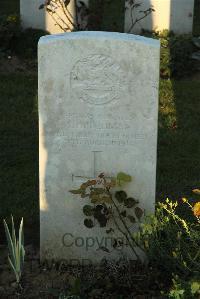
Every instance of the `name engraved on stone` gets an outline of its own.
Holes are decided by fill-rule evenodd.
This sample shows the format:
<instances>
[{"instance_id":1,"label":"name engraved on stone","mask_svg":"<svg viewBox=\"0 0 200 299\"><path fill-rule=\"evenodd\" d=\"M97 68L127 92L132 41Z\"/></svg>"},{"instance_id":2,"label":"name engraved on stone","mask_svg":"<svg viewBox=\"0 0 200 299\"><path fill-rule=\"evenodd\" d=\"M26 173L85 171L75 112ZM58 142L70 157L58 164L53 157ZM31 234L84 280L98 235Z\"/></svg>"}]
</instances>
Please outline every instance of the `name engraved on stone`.
<instances>
[{"instance_id":1,"label":"name engraved on stone","mask_svg":"<svg viewBox=\"0 0 200 299\"><path fill-rule=\"evenodd\" d=\"M131 128L133 125L133 121L122 118L118 120L116 119L99 119L95 120L91 117L79 115L76 115L76 113L69 114L66 115L65 125L65 129L61 129L55 132L55 137L62 137L64 144L72 146L76 146L80 145L91 146L134 146L137 141L141 140L145 140L148 136L139 130L132 132Z\"/></svg>"},{"instance_id":2,"label":"name engraved on stone","mask_svg":"<svg viewBox=\"0 0 200 299\"><path fill-rule=\"evenodd\" d=\"M84 101L93 105L102 105L107 104L115 100L119 100L122 93L126 85L126 76L121 67L121 66L110 57L108 56L97 54L87 56L87 57L76 62L70 74L70 78L71 92L72 96Z\"/></svg>"},{"instance_id":3,"label":"name engraved on stone","mask_svg":"<svg viewBox=\"0 0 200 299\"><path fill-rule=\"evenodd\" d=\"M131 120L121 119L123 120L111 119L102 119L95 118L97 119L81 116L82 117L78 117L72 116L73 117L67 116L65 120L65 125L67 128L68 129L88 129L101 130L114 129L118 130L127 129L131 128L132 124L132 122Z\"/></svg>"}]
</instances>

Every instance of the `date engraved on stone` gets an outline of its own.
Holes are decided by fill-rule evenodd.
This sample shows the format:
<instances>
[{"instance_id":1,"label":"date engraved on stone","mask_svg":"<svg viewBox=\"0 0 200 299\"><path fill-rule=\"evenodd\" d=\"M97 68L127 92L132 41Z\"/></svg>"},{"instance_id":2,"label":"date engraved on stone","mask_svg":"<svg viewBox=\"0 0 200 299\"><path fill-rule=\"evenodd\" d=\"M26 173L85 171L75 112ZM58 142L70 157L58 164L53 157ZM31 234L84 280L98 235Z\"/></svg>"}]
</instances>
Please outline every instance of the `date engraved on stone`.
<instances>
[{"instance_id":1,"label":"date engraved on stone","mask_svg":"<svg viewBox=\"0 0 200 299\"><path fill-rule=\"evenodd\" d=\"M118 63L114 61L111 57L103 55L94 54L87 57L78 61L74 66L70 74L70 80L71 90L72 96L82 100L93 105L102 105L107 104L115 100L119 100L123 93L124 89L126 85L126 76L121 67Z\"/></svg>"}]
</instances>

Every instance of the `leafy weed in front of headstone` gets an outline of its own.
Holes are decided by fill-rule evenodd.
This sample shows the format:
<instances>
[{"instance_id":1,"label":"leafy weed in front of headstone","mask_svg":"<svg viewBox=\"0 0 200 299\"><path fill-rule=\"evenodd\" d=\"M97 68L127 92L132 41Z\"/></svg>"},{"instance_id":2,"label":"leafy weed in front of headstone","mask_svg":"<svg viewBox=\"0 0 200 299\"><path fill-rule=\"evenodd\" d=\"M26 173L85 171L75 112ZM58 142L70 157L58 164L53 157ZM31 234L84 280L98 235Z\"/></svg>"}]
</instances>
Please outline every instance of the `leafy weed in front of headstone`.
<instances>
[{"instance_id":1,"label":"leafy weed in front of headstone","mask_svg":"<svg viewBox=\"0 0 200 299\"><path fill-rule=\"evenodd\" d=\"M121 172L115 177L108 178L102 173L95 179L88 180L80 185L79 189L70 190L71 194L79 195L81 199L89 198L90 203L83 206L83 213L86 217L84 220L84 224L88 229L92 229L97 224L103 228L107 227L106 234L115 233L114 229L109 227L110 221L115 224L115 228L125 237L126 242L133 252L136 257L140 260L140 258L135 249L136 246L140 247L132 232L132 227L140 221L144 213L142 209L138 207L139 201L132 197L129 197L124 190L115 191L114 189L122 188L125 184L129 183L133 180L130 175ZM117 238L114 238L113 247L114 248L122 245ZM105 252L109 252L108 248L104 248Z\"/></svg>"}]
</instances>

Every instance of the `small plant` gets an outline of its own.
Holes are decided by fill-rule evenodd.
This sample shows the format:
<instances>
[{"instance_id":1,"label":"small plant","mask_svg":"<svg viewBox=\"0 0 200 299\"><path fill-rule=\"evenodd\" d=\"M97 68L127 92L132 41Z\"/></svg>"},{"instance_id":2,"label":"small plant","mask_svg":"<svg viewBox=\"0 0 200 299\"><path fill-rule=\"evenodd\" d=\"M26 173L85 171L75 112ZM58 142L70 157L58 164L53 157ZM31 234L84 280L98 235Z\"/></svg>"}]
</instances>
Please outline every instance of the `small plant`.
<instances>
[{"instance_id":1,"label":"small plant","mask_svg":"<svg viewBox=\"0 0 200 299\"><path fill-rule=\"evenodd\" d=\"M138 205L139 201L134 198L128 197L126 192L122 190L113 192L113 189L116 187L121 188L125 183L129 183L132 179L130 175L120 172L116 177L108 178L105 177L104 173L101 173L96 179L88 180L84 183L76 190L69 190L73 194L79 195L82 199L89 198L91 204L89 206L88 204L83 207L83 212L86 217L84 221L85 226L90 229L94 227L97 222L101 227L105 227L109 228L105 231L109 234L114 232L113 227L108 227L109 224L113 223L118 231L124 236L127 243L130 247L138 260L141 260L135 249L139 245L133 235L132 230L132 226L137 224L140 220L143 215L143 211ZM118 247L122 245L117 239L114 239L113 248ZM108 252L108 248L99 248L103 250ZM132 213L128 213L130 209L132 209Z\"/></svg>"},{"instance_id":2,"label":"small plant","mask_svg":"<svg viewBox=\"0 0 200 299\"><path fill-rule=\"evenodd\" d=\"M195 71L198 71L199 67L199 63L192 58L192 54L196 51L196 47L193 42L192 36L188 35L175 35L174 33L167 30L164 30L160 32L153 32L143 31L143 35L151 38L160 39L161 45L160 69L160 74L161 78L165 79L172 78L180 78L185 77L189 75L193 75Z\"/></svg>"},{"instance_id":3,"label":"small plant","mask_svg":"<svg viewBox=\"0 0 200 299\"><path fill-rule=\"evenodd\" d=\"M192 299L194 298L199 299L200 291L200 279L196 279L184 281L182 280L177 276L175 276L172 280L173 285L169 293L169 298L172 299L188 299L188 298Z\"/></svg>"},{"instance_id":4,"label":"small plant","mask_svg":"<svg viewBox=\"0 0 200 299\"><path fill-rule=\"evenodd\" d=\"M156 211L156 215L147 218L145 223L141 225L141 231L138 233L139 239L148 257L150 267L154 269L155 273L157 268L161 274L164 273L164 281L173 285L169 294L169 298L179 299L198 298L200 286L200 237L200 230L199 203L191 204L188 200L184 198L183 201L190 209L188 218L180 216L180 204L179 204L168 199L163 203L159 203ZM182 203L182 208L184 207Z\"/></svg>"},{"instance_id":5,"label":"small plant","mask_svg":"<svg viewBox=\"0 0 200 299\"><path fill-rule=\"evenodd\" d=\"M7 223L4 219L4 224L7 241L9 253L8 258L9 263L15 275L17 284L19 285L21 279L24 262L25 253L24 246L24 242L23 223L23 218L22 218L19 229L19 233L18 240L16 238L14 222L12 215L11 217L12 229L10 233Z\"/></svg>"},{"instance_id":6,"label":"small plant","mask_svg":"<svg viewBox=\"0 0 200 299\"><path fill-rule=\"evenodd\" d=\"M193 207L186 198L185 200L184 198L184 200L188 205L191 209L193 211L194 215L199 223L200 223L200 201L196 202ZM193 189L193 191L192 189L193 193L199 196L200 194L200 189Z\"/></svg>"},{"instance_id":7,"label":"small plant","mask_svg":"<svg viewBox=\"0 0 200 299\"><path fill-rule=\"evenodd\" d=\"M13 41L17 38L18 38L22 30L21 27L20 20L17 16L13 15L8 15L10 16L0 16L0 51L2 51L4 52L8 50L12 47Z\"/></svg>"},{"instance_id":8,"label":"small plant","mask_svg":"<svg viewBox=\"0 0 200 299\"><path fill-rule=\"evenodd\" d=\"M81 299L81 297L79 296L81 292L81 280L78 278L73 277L73 278L70 285L70 289L68 290L67 294L63 294L65 293L59 295L59 299Z\"/></svg>"}]
</instances>

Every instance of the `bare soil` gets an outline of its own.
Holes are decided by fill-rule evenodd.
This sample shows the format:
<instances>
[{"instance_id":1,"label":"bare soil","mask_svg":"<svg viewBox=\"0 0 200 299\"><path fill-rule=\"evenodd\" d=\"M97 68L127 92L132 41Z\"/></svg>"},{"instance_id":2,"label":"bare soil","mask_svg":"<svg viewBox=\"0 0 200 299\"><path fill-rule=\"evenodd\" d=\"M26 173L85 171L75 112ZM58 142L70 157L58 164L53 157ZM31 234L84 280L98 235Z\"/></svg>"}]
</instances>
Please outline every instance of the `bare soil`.
<instances>
[{"instance_id":1,"label":"bare soil","mask_svg":"<svg viewBox=\"0 0 200 299\"><path fill-rule=\"evenodd\" d=\"M39 250L31 245L26 246L26 257L24 269L20 287L16 285L14 274L8 264L7 255L7 250L6 246L0 246L0 299L7 299L5 298L13 299L17 298L24 299L42 298L49 299L58 298L63 299L67 298L94 299L160 299L165 297L160 295L160 291L164 286L159 281L159 276L152 273L151 268L147 268L136 263L131 263L124 260L117 263L102 261L101 265L95 266L65 265L64 263L46 262L40 263L39 256ZM72 297L64 297L64 295L71 295ZM81 297L73 297L72 295L78 295Z\"/></svg>"},{"instance_id":2,"label":"bare soil","mask_svg":"<svg viewBox=\"0 0 200 299\"><path fill-rule=\"evenodd\" d=\"M13 56L5 55L7 56L0 57L0 74L23 73L24 73L27 75L31 74L35 74L37 71L37 60L23 60L17 57L18 56Z\"/></svg>"}]
</instances>

